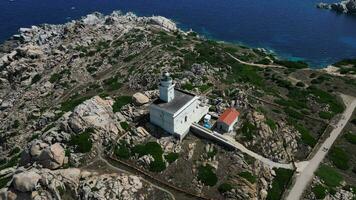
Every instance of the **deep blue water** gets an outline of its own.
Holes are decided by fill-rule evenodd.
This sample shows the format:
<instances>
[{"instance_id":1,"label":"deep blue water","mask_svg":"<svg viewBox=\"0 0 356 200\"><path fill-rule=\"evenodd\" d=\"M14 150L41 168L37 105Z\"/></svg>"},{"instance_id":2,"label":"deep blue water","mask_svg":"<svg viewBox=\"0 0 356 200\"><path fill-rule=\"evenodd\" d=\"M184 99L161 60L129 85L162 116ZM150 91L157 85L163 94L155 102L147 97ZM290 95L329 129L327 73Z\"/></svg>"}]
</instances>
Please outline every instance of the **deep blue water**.
<instances>
[{"instance_id":1,"label":"deep blue water","mask_svg":"<svg viewBox=\"0 0 356 200\"><path fill-rule=\"evenodd\" d=\"M131 11L139 15L149 16L154 15L162 15L175 20L182 29L192 29L208 37L220 40L239 43L254 47L263 47L275 51L279 56L290 59L303 59L315 66L324 66L344 58L356 57L356 17L341 15L325 10L316 9L315 4L320 0L11 0L0 0L0 41L3 41L17 32L18 28L44 23L63 23L72 19L76 19L86 14L96 11L108 14L114 10ZM322 0L328 2L338 0Z\"/></svg>"}]
</instances>

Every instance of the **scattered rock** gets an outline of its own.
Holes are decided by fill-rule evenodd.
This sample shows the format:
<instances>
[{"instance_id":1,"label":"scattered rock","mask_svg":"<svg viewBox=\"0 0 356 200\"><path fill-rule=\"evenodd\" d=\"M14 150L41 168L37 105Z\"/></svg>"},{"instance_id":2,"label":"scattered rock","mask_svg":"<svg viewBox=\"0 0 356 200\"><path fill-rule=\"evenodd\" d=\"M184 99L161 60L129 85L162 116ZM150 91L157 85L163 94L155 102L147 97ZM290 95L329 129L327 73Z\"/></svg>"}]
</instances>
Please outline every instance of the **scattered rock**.
<instances>
[{"instance_id":1,"label":"scattered rock","mask_svg":"<svg viewBox=\"0 0 356 200\"><path fill-rule=\"evenodd\" d=\"M149 98L145 95L139 92L137 93L135 93L132 97L134 103L139 106L143 105L149 102Z\"/></svg>"}]
</instances>

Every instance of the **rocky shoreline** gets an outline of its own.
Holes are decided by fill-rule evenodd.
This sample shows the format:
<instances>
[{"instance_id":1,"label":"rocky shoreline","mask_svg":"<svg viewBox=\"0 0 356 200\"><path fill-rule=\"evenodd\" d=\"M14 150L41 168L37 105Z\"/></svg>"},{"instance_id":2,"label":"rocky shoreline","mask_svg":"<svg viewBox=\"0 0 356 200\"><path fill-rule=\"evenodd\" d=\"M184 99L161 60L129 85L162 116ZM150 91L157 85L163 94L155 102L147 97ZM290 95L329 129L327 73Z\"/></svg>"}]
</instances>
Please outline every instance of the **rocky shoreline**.
<instances>
[{"instance_id":1,"label":"rocky shoreline","mask_svg":"<svg viewBox=\"0 0 356 200\"><path fill-rule=\"evenodd\" d=\"M310 132L318 132L325 119L319 119L318 113L323 112L333 115L329 102L319 101L318 96L309 92L307 85L311 85L313 81L326 81L324 91L331 90L333 78L324 78L327 74L322 71L308 69L306 63L282 61L262 49L252 49L203 39L193 32L180 31L174 22L161 16L139 17L131 13L115 12L106 16L97 12L61 25L42 25L24 28L0 49L0 179L0 199L79 199L155 199L170 199L168 193L146 182L138 176L111 171L101 164L92 166L94 161L102 161L113 152L146 170L153 168L156 176L185 189L207 196L212 199L267 199L276 176L276 171L238 151L229 151L203 139L192 137L182 143L174 140L159 129L148 123L148 105L158 96L157 84L163 70L172 72L177 87L204 96L211 106L210 111L217 115L229 107L236 107L243 113L236 129L246 130L230 135L263 156L284 163L303 158L311 148L303 139L318 137L309 133L301 124L308 124ZM206 185L197 177L201 168L214 171L222 187ZM147 155L140 155L147 142L160 150ZM302 108L303 112L284 106L302 100L297 109ZM354 88L345 84L342 91L352 93ZM233 57L243 61L252 65L239 63ZM338 101L333 99L333 106L338 106ZM166 198L157 197L158 191ZM305 99L293 99L306 95ZM290 89L297 93L289 95ZM326 93L330 99L334 95ZM315 123L311 118L318 118ZM92 170L86 169L90 165Z\"/></svg>"},{"instance_id":2,"label":"rocky shoreline","mask_svg":"<svg viewBox=\"0 0 356 200\"><path fill-rule=\"evenodd\" d=\"M335 12L348 14L355 15L356 13L356 0L346 0L336 3L329 4L327 3L320 3L315 7L322 9L326 9L335 11Z\"/></svg>"}]
</instances>

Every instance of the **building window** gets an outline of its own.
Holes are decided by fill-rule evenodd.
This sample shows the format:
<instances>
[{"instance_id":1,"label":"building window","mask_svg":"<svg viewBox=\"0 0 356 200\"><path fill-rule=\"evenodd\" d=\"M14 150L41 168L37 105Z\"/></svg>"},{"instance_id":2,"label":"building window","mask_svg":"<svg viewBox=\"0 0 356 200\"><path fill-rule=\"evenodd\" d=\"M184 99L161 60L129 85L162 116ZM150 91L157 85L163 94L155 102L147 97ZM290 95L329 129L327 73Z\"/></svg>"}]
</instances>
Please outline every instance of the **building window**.
<instances>
[{"instance_id":1,"label":"building window","mask_svg":"<svg viewBox=\"0 0 356 200\"><path fill-rule=\"evenodd\" d=\"M187 118L188 119L186 115L185 117L185 122L187 122Z\"/></svg>"}]
</instances>

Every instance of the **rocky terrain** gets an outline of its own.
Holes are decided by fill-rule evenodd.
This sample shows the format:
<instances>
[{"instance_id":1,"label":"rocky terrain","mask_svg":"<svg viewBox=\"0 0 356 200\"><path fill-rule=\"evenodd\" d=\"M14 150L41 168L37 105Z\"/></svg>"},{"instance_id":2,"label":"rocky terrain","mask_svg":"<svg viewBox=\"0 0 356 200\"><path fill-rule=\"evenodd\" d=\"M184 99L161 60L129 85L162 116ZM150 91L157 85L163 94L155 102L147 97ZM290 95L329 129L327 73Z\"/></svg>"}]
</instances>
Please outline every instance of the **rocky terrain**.
<instances>
[{"instance_id":1,"label":"rocky terrain","mask_svg":"<svg viewBox=\"0 0 356 200\"><path fill-rule=\"evenodd\" d=\"M326 9L332 10L337 12L339 13L352 14L352 15L356 14L356 1L354 0L346 0L339 2L330 4L326 3L321 3L317 4L317 8Z\"/></svg>"},{"instance_id":2,"label":"rocky terrain","mask_svg":"<svg viewBox=\"0 0 356 200\"><path fill-rule=\"evenodd\" d=\"M338 97L339 93L356 94L356 85L352 78L345 76L333 76L322 71L312 70L305 63L280 60L263 49L255 49L208 40L191 31L187 32L178 29L173 21L162 17L138 17L131 13L115 12L107 16L98 13L94 13L62 25L42 25L23 28L0 47L0 199L171 199L185 193L184 199L194 199L193 195L211 199L273 199L281 197L292 175L292 170L274 169L237 150L231 150L190 134L181 143L148 122L148 106L158 95L157 84L162 71L170 71L177 87L201 95L210 106L210 113L219 116L227 107L235 107L243 114L230 136L253 151L276 162L285 163L305 159L324 132L329 131L325 127L343 111L343 106ZM176 192L178 187L185 192Z\"/></svg>"}]
</instances>

